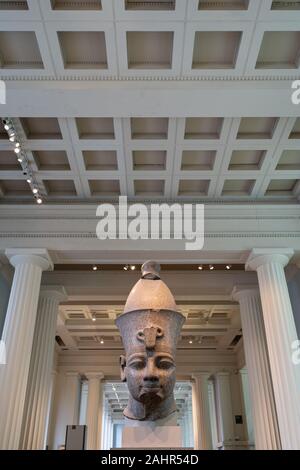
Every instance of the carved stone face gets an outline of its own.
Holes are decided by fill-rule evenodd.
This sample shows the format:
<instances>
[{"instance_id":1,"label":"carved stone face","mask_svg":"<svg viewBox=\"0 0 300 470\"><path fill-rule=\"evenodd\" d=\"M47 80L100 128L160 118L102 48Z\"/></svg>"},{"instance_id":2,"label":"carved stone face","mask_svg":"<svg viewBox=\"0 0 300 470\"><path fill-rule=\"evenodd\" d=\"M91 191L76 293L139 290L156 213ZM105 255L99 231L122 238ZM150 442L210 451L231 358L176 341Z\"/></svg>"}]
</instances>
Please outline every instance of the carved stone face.
<instances>
[{"instance_id":1,"label":"carved stone face","mask_svg":"<svg viewBox=\"0 0 300 470\"><path fill-rule=\"evenodd\" d=\"M172 394L176 379L175 370L175 361L172 355L168 352L150 350L146 350L137 352L129 356L126 362L124 356L121 360L121 370L122 380L126 380L131 396L137 401L144 404L154 403L158 403L162 402Z\"/></svg>"}]
</instances>

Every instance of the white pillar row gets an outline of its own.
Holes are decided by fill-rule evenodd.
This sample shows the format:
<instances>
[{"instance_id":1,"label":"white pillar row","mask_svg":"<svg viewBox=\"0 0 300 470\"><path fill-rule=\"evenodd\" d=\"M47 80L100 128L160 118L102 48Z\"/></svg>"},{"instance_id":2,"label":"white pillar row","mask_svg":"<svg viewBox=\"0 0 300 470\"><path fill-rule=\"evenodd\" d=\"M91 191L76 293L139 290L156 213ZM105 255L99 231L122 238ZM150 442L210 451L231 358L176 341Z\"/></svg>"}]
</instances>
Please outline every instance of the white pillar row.
<instances>
[{"instance_id":1,"label":"white pillar row","mask_svg":"<svg viewBox=\"0 0 300 470\"><path fill-rule=\"evenodd\" d=\"M101 420L99 414L99 409L101 406L102 399L101 398L102 392L101 381L104 376L102 373L95 372L95 373L90 372L85 374L88 380L88 390L87 413L86 417L87 431L87 450L99 450L99 434L100 432L99 427L101 427Z\"/></svg>"},{"instance_id":2,"label":"white pillar row","mask_svg":"<svg viewBox=\"0 0 300 470\"><path fill-rule=\"evenodd\" d=\"M233 289L232 296L240 305L240 310L243 333L243 338L252 407L253 422L255 439L255 445L257 450L276 450L281 448L274 395L268 355L264 324L259 291L258 287L244 286L237 286Z\"/></svg>"},{"instance_id":3,"label":"white pillar row","mask_svg":"<svg viewBox=\"0 0 300 470\"><path fill-rule=\"evenodd\" d=\"M39 301L33 343L29 375L24 411L22 428L21 449L26 450L41 450L44 448L46 428L47 412L49 404L51 385L51 377L55 344L55 336L59 303L67 299L67 296L64 288L59 286L42 286Z\"/></svg>"},{"instance_id":4,"label":"white pillar row","mask_svg":"<svg viewBox=\"0 0 300 470\"><path fill-rule=\"evenodd\" d=\"M300 368L292 360L292 344L298 339L284 270L293 254L293 249L254 249L251 253L246 264L246 268L257 271L264 321L275 400L282 448L285 450L300 449Z\"/></svg>"},{"instance_id":5,"label":"white pillar row","mask_svg":"<svg viewBox=\"0 0 300 470\"><path fill-rule=\"evenodd\" d=\"M200 450L207 450L212 449L212 443L211 428L209 408L208 385L208 381L210 374L206 372L200 372L192 375L194 380L197 404L196 408L197 426L197 440L198 438L197 448Z\"/></svg>"},{"instance_id":6,"label":"white pillar row","mask_svg":"<svg viewBox=\"0 0 300 470\"><path fill-rule=\"evenodd\" d=\"M6 346L6 356L7 364L0 367L0 444L0 449L7 450L19 450L20 443L22 422L32 347L42 272L54 268L47 250L18 249L16 250L7 250L6 255L9 259L11 264L15 267L15 271L6 315L2 338Z\"/></svg>"},{"instance_id":7,"label":"white pillar row","mask_svg":"<svg viewBox=\"0 0 300 470\"><path fill-rule=\"evenodd\" d=\"M218 424L218 435L220 442L225 443L235 440L234 431L233 414L231 394L230 379L230 373L225 371L226 372L217 372L215 375L215 380L217 400Z\"/></svg>"}]
</instances>

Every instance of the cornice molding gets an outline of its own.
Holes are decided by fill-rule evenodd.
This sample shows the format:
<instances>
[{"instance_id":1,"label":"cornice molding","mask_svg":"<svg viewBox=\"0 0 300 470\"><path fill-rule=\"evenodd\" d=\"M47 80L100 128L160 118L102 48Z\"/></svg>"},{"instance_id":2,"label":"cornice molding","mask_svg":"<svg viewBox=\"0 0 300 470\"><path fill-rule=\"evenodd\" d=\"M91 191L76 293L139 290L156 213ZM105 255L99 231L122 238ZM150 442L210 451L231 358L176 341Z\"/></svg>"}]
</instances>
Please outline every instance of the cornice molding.
<instances>
[{"instance_id":1,"label":"cornice molding","mask_svg":"<svg viewBox=\"0 0 300 470\"><path fill-rule=\"evenodd\" d=\"M270 239L279 238L295 238L299 239L300 235L300 230L297 232L252 232L248 231L242 232L219 232L215 233L205 232L205 238L272 238ZM69 232L55 233L51 232L47 233L35 233L25 232L21 233L15 232L7 232L3 233L0 233L0 238L6 239L17 238L25 239L24 238L36 239L43 238L76 238L74 239L82 238L97 239L96 233L90 232L75 233Z\"/></svg>"},{"instance_id":2,"label":"cornice molding","mask_svg":"<svg viewBox=\"0 0 300 470\"><path fill-rule=\"evenodd\" d=\"M152 82L196 82L225 81L225 82L238 81L292 81L300 79L300 74L298 73L293 75L248 75L242 76L238 75L218 76L209 75L189 76L162 76L157 75L135 76L119 76L97 75L60 75L56 76L50 75L22 75L18 76L14 75L0 75L0 79L6 81L20 82L25 81L42 82L46 81L57 82L72 82L76 81L85 82L100 82L104 81L113 82L143 82L147 81Z\"/></svg>"}]
</instances>

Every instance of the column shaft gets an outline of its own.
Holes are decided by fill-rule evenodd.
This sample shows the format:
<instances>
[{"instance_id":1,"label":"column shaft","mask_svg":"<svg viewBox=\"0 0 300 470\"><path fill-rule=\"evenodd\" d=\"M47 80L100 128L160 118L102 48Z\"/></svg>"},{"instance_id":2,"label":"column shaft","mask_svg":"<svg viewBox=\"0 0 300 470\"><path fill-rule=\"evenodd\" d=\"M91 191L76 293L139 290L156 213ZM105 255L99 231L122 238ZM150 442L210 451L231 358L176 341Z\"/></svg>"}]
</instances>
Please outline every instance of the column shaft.
<instances>
[{"instance_id":1,"label":"column shaft","mask_svg":"<svg viewBox=\"0 0 300 470\"><path fill-rule=\"evenodd\" d=\"M45 439L47 412L49 403L51 387L51 377L55 343L55 335L59 301L64 300L64 292L54 288L51 290L43 289L41 296L39 300L37 319L35 328L32 352L26 396L22 430L22 437L21 448L25 450L39 450L43 449Z\"/></svg>"},{"instance_id":2,"label":"column shaft","mask_svg":"<svg viewBox=\"0 0 300 470\"><path fill-rule=\"evenodd\" d=\"M87 450L97 450L99 445L99 411L101 388L101 380L103 376L98 374L92 375L87 373L88 383L88 391L87 414L86 422L87 426Z\"/></svg>"},{"instance_id":3,"label":"column shaft","mask_svg":"<svg viewBox=\"0 0 300 470\"><path fill-rule=\"evenodd\" d=\"M216 374L216 381L218 401L219 434L219 438L223 443L229 441L234 441L234 435L233 414L231 396L230 380L230 376L229 372L220 372Z\"/></svg>"},{"instance_id":4,"label":"column shaft","mask_svg":"<svg viewBox=\"0 0 300 470\"><path fill-rule=\"evenodd\" d=\"M251 269L255 269L257 273L263 310L263 314L273 385L282 449L287 450L300 449L300 402L299 398L300 388L300 368L292 360L292 343L297 340L297 334L291 305L284 271L284 267L288 262L293 253L291 250L253 250L246 265Z\"/></svg>"},{"instance_id":5,"label":"column shaft","mask_svg":"<svg viewBox=\"0 0 300 470\"><path fill-rule=\"evenodd\" d=\"M233 297L240 302L240 310L243 332L243 337L247 369L248 370L249 386L252 405L252 410L256 449L261 450L275 450L281 448L272 382L267 347L263 317L258 289L248 289L244 287L234 289Z\"/></svg>"},{"instance_id":6,"label":"column shaft","mask_svg":"<svg viewBox=\"0 0 300 470\"><path fill-rule=\"evenodd\" d=\"M198 442L198 446L200 450L205 450L212 449L212 444L211 427L209 409L208 384L209 373L201 373L193 375L195 381L196 389L196 394L198 402L197 411Z\"/></svg>"},{"instance_id":7,"label":"column shaft","mask_svg":"<svg viewBox=\"0 0 300 470\"><path fill-rule=\"evenodd\" d=\"M4 450L19 449L20 442L22 421L32 346L42 271L50 266L49 260L40 256L28 255L23 255L12 256L11 263L15 266L15 270L2 338L6 345L7 359L7 365L0 368L0 381L1 385L0 392L0 448Z\"/></svg>"}]
</instances>

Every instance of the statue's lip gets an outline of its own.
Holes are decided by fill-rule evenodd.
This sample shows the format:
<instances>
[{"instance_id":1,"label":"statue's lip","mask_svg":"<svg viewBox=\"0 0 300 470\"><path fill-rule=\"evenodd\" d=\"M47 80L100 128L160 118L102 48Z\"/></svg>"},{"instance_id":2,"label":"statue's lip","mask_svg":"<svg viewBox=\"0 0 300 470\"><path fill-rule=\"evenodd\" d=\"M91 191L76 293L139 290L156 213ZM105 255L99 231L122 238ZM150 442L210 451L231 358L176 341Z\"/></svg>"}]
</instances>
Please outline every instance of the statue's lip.
<instances>
[{"instance_id":1,"label":"statue's lip","mask_svg":"<svg viewBox=\"0 0 300 470\"><path fill-rule=\"evenodd\" d=\"M160 386L156 384L154 386L154 384L152 385L146 385L141 387L142 390L152 390L150 391L156 390L160 390Z\"/></svg>"}]
</instances>

